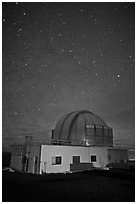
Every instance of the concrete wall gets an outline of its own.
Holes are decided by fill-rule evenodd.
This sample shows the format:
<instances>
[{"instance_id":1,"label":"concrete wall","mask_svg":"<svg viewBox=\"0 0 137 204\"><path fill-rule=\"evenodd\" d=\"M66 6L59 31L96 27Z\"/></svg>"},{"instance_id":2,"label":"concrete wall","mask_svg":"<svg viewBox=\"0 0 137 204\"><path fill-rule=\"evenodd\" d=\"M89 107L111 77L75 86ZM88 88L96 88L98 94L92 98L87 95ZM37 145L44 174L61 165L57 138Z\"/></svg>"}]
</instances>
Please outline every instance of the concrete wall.
<instances>
[{"instance_id":1,"label":"concrete wall","mask_svg":"<svg viewBox=\"0 0 137 204\"><path fill-rule=\"evenodd\" d=\"M88 147L89 149L89 156L90 158L92 156L90 155L96 155L97 159L97 161L93 163L95 167L99 167L103 168L107 165L105 164L108 164L108 149L107 151L108 147ZM89 157L89 162L90 160L90 159Z\"/></svg>"},{"instance_id":2,"label":"concrete wall","mask_svg":"<svg viewBox=\"0 0 137 204\"><path fill-rule=\"evenodd\" d=\"M21 145L14 145L13 152L12 151L11 161L10 165L11 167L21 171L24 171L30 173L39 173L40 169L40 147L42 146L38 145L29 145L25 146L25 144L23 149ZM27 159L25 164L24 162L23 164L22 159L25 155L26 156L28 160L28 166L27 163ZM37 158L37 163L36 160L36 156Z\"/></svg>"},{"instance_id":3,"label":"concrete wall","mask_svg":"<svg viewBox=\"0 0 137 204\"><path fill-rule=\"evenodd\" d=\"M126 163L128 159L128 153L127 149L122 149L114 148L110 149L112 148L108 149L108 162L111 163L117 163L121 162Z\"/></svg>"},{"instance_id":4,"label":"concrete wall","mask_svg":"<svg viewBox=\"0 0 137 204\"><path fill-rule=\"evenodd\" d=\"M91 170L93 169L93 164L91 163L77 163L75 164L70 164L70 171L74 172L78 171Z\"/></svg>"},{"instance_id":5,"label":"concrete wall","mask_svg":"<svg viewBox=\"0 0 137 204\"><path fill-rule=\"evenodd\" d=\"M43 172L50 173L65 172L70 171L70 164L73 164L73 156L80 156L80 164L82 165L78 165L76 166L80 168L84 168L84 162L87 166L87 163L91 164L92 163L94 167L98 167L102 168L106 167L107 164L116 163L120 162L121 163L127 162L128 158L128 153L126 149L119 149L104 147L79 146L75 146L55 145L30 145L25 148L25 151L20 151L20 148L23 149L22 147L18 146L15 149L18 151L13 152L11 159L11 167L19 170L24 171L23 170L29 173L41 173ZM57 156L61 157L61 164L54 164L52 163L53 161L52 157L57 157ZM26 155L28 160L25 164L22 163L22 159L23 155ZM96 156L96 161L91 161L91 156Z\"/></svg>"},{"instance_id":6,"label":"concrete wall","mask_svg":"<svg viewBox=\"0 0 137 204\"><path fill-rule=\"evenodd\" d=\"M41 151L40 153L41 146L39 145L33 145L35 146L30 146L29 153L29 159L28 168L28 172L35 173L39 173L40 169L40 155ZM37 157L37 161L36 163L36 159Z\"/></svg>"},{"instance_id":7,"label":"concrete wall","mask_svg":"<svg viewBox=\"0 0 137 204\"><path fill-rule=\"evenodd\" d=\"M22 160L22 156L18 155L20 156L14 155L12 155L11 158L10 167L16 169L20 171L22 171L22 162L21 162Z\"/></svg>"},{"instance_id":8,"label":"concrete wall","mask_svg":"<svg viewBox=\"0 0 137 204\"><path fill-rule=\"evenodd\" d=\"M10 166L11 167L21 171L23 170L22 158L22 154L23 155L25 150L25 146L22 144L23 145L19 144L14 144L16 145L12 145L12 152Z\"/></svg>"},{"instance_id":9,"label":"concrete wall","mask_svg":"<svg viewBox=\"0 0 137 204\"><path fill-rule=\"evenodd\" d=\"M41 156L40 173L45 172L50 173L63 172L70 171L70 164L72 164L72 160L73 156L80 156L80 162L83 163L91 163L91 155L96 155L96 162L92 162L95 167L105 167L106 164L108 164L108 155L107 148L105 147L89 147L71 146L65 146L47 145L42 145L41 150ZM55 156L61 156L62 158L62 162L61 164L53 165L52 162L52 157L54 157Z\"/></svg>"}]
</instances>

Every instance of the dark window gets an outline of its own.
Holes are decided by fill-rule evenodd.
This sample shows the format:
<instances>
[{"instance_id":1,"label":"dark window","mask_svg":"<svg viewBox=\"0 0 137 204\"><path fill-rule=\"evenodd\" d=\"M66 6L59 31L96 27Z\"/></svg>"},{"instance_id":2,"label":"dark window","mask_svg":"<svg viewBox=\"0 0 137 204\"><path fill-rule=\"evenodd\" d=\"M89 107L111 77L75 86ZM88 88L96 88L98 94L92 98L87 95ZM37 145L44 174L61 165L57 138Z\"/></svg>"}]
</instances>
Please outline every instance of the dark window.
<instances>
[{"instance_id":1,"label":"dark window","mask_svg":"<svg viewBox=\"0 0 137 204\"><path fill-rule=\"evenodd\" d=\"M108 155L108 160L111 160L111 155Z\"/></svg>"},{"instance_id":2,"label":"dark window","mask_svg":"<svg viewBox=\"0 0 137 204\"><path fill-rule=\"evenodd\" d=\"M91 158L91 162L96 162L96 155L92 155Z\"/></svg>"},{"instance_id":3,"label":"dark window","mask_svg":"<svg viewBox=\"0 0 137 204\"><path fill-rule=\"evenodd\" d=\"M124 163L125 161L122 159L120 159L120 163Z\"/></svg>"},{"instance_id":4,"label":"dark window","mask_svg":"<svg viewBox=\"0 0 137 204\"><path fill-rule=\"evenodd\" d=\"M61 157L59 156L55 157L52 157L52 165L62 164L61 163Z\"/></svg>"},{"instance_id":5,"label":"dark window","mask_svg":"<svg viewBox=\"0 0 137 204\"><path fill-rule=\"evenodd\" d=\"M80 163L80 156L73 156L73 163Z\"/></svg>"},{"instance_id":6,"label":"dark window","mask_svg":"<svg viewBox=\"0 0 137 204\"><path fill-rule=\"evenodd\" d=\"M22 164L26 164L27 158L27 156L22 156L22 161L21 162Z\"/></svg>"},{"instance_id":7,"label":"dark window","mask_svg":"<svg viewBox=\"0 0 137 204\"><path fill-rule=\"evenodd\" d=\"M35 157L35 163L38 163L38 157Z\"/></svg>"}]
</instances>

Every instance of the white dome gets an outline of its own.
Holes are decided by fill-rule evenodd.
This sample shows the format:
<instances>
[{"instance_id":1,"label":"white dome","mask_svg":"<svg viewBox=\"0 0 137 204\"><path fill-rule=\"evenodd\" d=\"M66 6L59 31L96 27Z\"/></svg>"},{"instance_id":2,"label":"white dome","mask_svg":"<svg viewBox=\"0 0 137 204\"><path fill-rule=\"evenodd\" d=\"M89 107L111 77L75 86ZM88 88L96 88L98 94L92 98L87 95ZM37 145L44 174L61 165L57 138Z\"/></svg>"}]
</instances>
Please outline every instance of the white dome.
<instances>
[{"instance_id":1,"label":"white dome","mask_svg":"<svg viewBox=\"0 0 137 204\"><path fill-rule=\"evenodd\" d=\"M85 110L81 111L76 111L68 114L64 116L60 119L56 125L55 129L54 129L52 138L53 142L63 143L67 143L80 145L83 144L87 145L106 146L112 146L113 141L113 137L112 128L108 127L108 126L105 121L93 113L89 111Z\"/></svg>"}]
</instances>

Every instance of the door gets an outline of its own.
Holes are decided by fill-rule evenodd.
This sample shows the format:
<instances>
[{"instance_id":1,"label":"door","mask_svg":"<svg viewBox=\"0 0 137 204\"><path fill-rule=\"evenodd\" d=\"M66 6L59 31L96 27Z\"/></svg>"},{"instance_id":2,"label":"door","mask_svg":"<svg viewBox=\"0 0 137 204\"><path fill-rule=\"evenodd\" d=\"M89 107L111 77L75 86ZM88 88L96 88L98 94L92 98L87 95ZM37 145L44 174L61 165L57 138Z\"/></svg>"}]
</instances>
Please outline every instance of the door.
<instances>
[{"instance_id":1,"label":"door","mask_svg":"<svg viewBox=\"0 0 137 204\"><path fill-rule=\"evenodd\" d=\"M34 157L34 173L36 174L37 173L38 165L38 157Z\"/></svg>"}]
</instances>

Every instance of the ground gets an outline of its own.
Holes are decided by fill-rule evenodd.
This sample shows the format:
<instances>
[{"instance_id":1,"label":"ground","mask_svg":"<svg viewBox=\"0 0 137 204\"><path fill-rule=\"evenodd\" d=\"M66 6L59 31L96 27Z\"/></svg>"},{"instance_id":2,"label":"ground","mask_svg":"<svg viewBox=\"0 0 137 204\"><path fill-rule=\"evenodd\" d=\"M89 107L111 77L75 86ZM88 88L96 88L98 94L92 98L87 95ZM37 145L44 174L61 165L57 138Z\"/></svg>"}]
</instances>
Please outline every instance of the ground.
<instances>
[{"instance_id":1,"label":"ground","mask_svg":"<svg viewBox=\"0 0 137 204\"><path fill-rule=\"evenodd\" d=\"M63 202L88 202L135 202L135 178L134 171L119 171L121 170L115 171L110 171L94 170L92 171L87 171L79 173L63 174L38 175L14 172L3 171L2 202L35 202L44 201L42 202L50 201L54 202L58 201Z\"/></svg>"}]
</instances>

